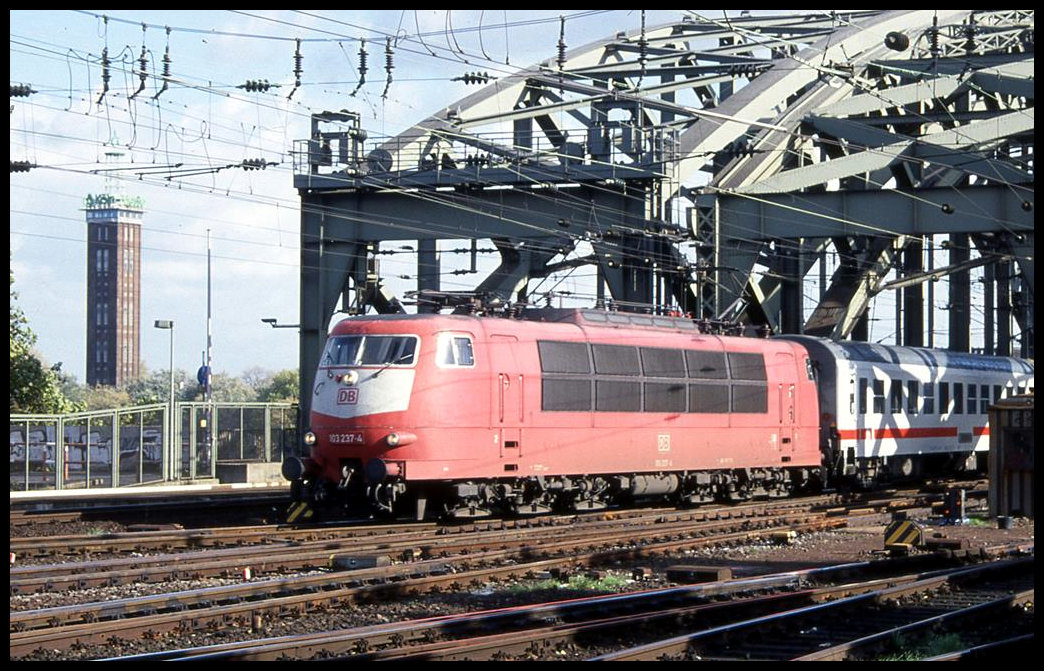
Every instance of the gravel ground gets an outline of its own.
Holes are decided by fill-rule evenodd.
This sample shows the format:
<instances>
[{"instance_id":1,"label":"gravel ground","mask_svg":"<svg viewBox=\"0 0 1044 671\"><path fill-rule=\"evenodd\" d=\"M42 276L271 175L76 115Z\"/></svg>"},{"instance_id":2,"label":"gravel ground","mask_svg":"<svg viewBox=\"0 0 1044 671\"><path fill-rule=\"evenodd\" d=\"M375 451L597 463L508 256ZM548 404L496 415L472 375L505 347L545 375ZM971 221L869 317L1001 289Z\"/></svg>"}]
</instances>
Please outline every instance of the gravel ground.
<instances>
[{"instance_id":1,"label":"gravel ground","mask_svg":"<svg viewBox=\"0 0 1044 671\"><path fill-rule=\"evenodd\" d=\"M633 580L635 564L607 567L602 574L618 579L612 588L597 592L558 587L546 577L509 583L491 584L477 590L429 595L408 601L356 605L293 618L264 621L258 631L232 628L143 641L112 641L108 646L91 646L65 651L42 651L23 659L46 660L88 659L309 632L331 630L584 596L609 591L627 591L665 586L664 570L676 563L731 567L734 577L739 577L884 557L884 530L888 520L876 515L866 519L854 518L846 529L802 535L788 542L758 541L736 546L705 548L667 557L651 558L639 566L648 569L648 580ZM74 593L35 594L11 597L11 611L65 605L75 602L102 601L139 595L234 583L226 578L157 584L96 588ZM1000 529L980 523L957 526L929 526L927 534L940 533L951 539L966 539L971 548L1015 542L1033 542L1034 520L1017 519L1013 529Z\"/></svg>"}]
</instances>

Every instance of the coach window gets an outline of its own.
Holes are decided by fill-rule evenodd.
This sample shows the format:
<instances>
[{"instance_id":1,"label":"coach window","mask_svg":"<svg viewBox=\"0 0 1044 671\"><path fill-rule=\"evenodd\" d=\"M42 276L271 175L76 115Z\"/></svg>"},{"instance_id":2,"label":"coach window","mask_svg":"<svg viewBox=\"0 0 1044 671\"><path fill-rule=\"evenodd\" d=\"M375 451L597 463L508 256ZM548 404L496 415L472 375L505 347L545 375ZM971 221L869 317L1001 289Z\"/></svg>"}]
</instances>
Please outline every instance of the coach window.
<instances>
[{"instance_id":1,"label":"coach window","mask_svg":"<svg viewBox=\"0 0 1044 671\"><path fill-rule=\"evenodd\" d=\"M963 414L964 394L963 383L953 383L954 414Z\"/></svg>"},{"instance_id":2,"label":"coach window","mask_svg":"<svg viewBox=\"0 0 1044 671\"><path fill-rule=\"evenodd\" d=\"M918 387L919 385L917 381L907 381L907 414L914 415L918 414L918 408L919 398Z\"/></svg>"},{"instance_id":3,"label":"coach window","mask_svg":"<svg viewBox=\"0 0 1044 671\"><path fill-rule=\"evenodd\" d=\"M902 399L902 380L892 380L890 394L890 412L894 414L899 414L903 412Z\"/></svg>"},{"instance_id":4,"label":"coach window","mask_svg":"<svg viewBox=\"0 0 1044 671\"><path fill-rule=\"evenodd\" d=\"M967 387L968 392L967 397L967 414L976 414L978 410L978 404L977 385L973 384L969 384Z\"/></svg>"},{"instance_id":5,"label":"coach window","mask_svg":"<svg viewBox=\"0 0 1044 671\"><path fill-rule=\"evenodd\" d=\"M438 365L444 367L474 367L474 357L472 341L469 336L449 333L444 333L439 335L437 358Z\"/></svg>"},{"instance_id":6,"label":"coach window","mask_svg":"<svg viewBox=\"0 0 1044 671\"><path fill-rule=\"evenodd\" d=\"M949 383L943 382L939 382L939 414L944 415L951 412L950 403Z\"/></svg>"},{"instance_id":7,"label":"coach window","mask_svg":"<svg viewBox=\"0 0 1044 671\"><path fill-rule=\"evenodd\" d=\"M885 410L885 380L873 379L873 391L874 395L873 402L873 412L876 414L884 414Z\"/></svg>"},{"instance_id":8,"label":"coach window","mask_svg":"<svg viewBox=\"0 0 1044 671\"><path fill-rule=\"evenodd\" d=\"M930 382L926 382L923 386L923 413L927 415L934 414L935 410L934 387L934 383Z\"/></svg>"},{"instance_id":9,"label":"coach window","mask_svg":"<svg viewBox=\"0 0 1044 671\"><path fill-rule=\"evenodd\" d=\"M869 390L868 378L859 378L859 384L857 389L859 414L864 415L867 413L867 401Z\"/></svg>"},{"instance_id":10,"label":"coach window","mask_svg":"<svg viewBox=\"0 0 1044 671\"><path fill-rule=\"evenodd\" d=\"M989 405L989 385L980 385L980 414L987 414Z\"/></svg>"}]
</instances>

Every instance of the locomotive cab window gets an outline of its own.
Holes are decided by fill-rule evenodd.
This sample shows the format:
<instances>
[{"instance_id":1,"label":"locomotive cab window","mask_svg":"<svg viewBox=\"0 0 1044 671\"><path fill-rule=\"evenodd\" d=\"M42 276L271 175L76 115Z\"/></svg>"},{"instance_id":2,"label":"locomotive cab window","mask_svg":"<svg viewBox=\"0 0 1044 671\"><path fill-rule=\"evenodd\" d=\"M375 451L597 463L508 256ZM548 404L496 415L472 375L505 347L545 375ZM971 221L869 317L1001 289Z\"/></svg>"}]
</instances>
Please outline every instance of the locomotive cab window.
<instances>
[{"instance_id":1,"label":"locomotive cab window","mask_svg":"<svg viewBox=\"0 0 1044 671\"><path fill-rule=\"evenodd\" d=\"M323 366L376 366L413 365L418 341L417 336L353 335L347 336L332 336L328 341L321 361Z\"/></svg>"},{"instance_id":2,"label":"locomotive cab window","mask_svg":"<svg viewBox=\"0 0 1044 671\"><path fill-rule=\"evenodd\" d=\"M470 336L450 333L443 333L439 336L436 362L441 367L473 367L475 363L472 340Z\"/></svg>"}]
</instances>

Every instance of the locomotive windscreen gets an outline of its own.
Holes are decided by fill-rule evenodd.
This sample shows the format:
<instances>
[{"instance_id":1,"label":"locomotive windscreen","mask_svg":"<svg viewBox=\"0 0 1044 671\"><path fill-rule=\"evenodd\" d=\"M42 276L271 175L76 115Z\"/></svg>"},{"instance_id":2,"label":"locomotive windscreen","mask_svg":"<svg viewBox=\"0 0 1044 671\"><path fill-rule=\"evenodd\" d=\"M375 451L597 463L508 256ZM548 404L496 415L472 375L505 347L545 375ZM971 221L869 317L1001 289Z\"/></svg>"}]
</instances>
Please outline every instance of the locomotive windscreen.
<instances>
[{"instance_id":1,"label":"locomotive windscreen","mask_svg":"<svg viewBox=\"0 0 1044 671\"><path fill-rule=\"evenodd\" d=\"M329 339L321 365L332 366L363 365L405 365L413 363L417 341L416 336L370 336L353 335L349 336L334 336Z\"/></svg>"}]
</instances>

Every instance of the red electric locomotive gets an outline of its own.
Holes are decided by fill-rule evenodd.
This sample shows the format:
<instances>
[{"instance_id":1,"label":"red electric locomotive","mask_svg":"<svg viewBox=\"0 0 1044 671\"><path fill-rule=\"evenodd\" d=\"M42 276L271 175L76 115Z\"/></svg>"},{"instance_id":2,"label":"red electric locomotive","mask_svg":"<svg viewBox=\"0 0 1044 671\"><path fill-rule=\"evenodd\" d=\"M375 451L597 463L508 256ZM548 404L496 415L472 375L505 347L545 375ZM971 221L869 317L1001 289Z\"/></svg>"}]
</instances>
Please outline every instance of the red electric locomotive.
<instances>
[{"instance_id":1,"label":"red electric locomotive","mask_svg":"<svg viewBox=\"0 0 1044 671\"><path fill-rule=\"evenodd\" d=\"M679 503L784 496L818 478L821 462L818 402L813 368L804 345L789 341L709 335L687 319L585 310L528 310L523 318L428 314L353 317L340 322L331 332L315 378L309 431L310 457L287 459L283 474L293 482L295 500L310 503L326 502L421 517L433 513L454 517L542 513L554 510L592 510L649 498L663 498Z\"/></svg>"}]
</instances>

